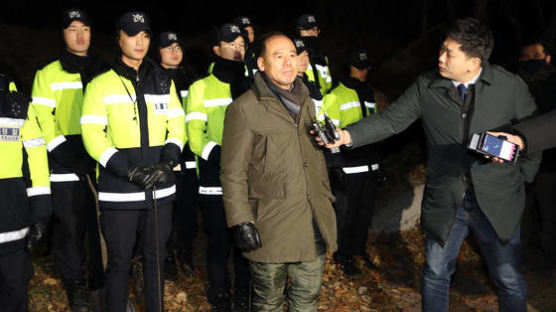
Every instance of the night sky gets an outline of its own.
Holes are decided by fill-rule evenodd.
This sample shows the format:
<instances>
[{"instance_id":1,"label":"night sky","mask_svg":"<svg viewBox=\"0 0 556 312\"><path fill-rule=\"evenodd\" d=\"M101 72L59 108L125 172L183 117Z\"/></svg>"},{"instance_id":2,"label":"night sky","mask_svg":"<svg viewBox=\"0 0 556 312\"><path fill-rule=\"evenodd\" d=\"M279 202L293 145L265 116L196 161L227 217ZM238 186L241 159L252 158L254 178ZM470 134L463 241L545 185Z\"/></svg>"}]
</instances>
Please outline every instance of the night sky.
<instances>
[{"instance_id":1,"label":"night sky","mask_svg":"<svg viewBox=\"0 0 556 312\"><path fill-rule=\"evenodd\" d=\"M361 1L330 0L314 1L229 1L225 3L207 0L182 1L177 5L168 5L169 1L108 1L104 0L86 1L51 1L3 0L0 12L0 27L17 25L39 30L59 29L60 13L69 8L76 7L86 10L93 24L93 34L103 34L107 39L113 35L115 20L124 12L130 10L141 10L147 13L151 21L151 27L155 33L172 29L186 38L194 38L198 41L207 41L212 30L217 26L230 21L241 14L251 17L257 34L274 29L293 34L297 16L310 12L314 13L321 27L321 38L327 48L333 68L348 47L359 46L367 49L378 72L384 65L392 73L406 72L410 82L423 69L435 66L438 48L442 37L441 27L453 19L470 16L480 19L492 28L496 41L491 62L505 66L509 70L515 69L517 53L521 44L533 38L541 38L551 47L556 40L556 1L550 0L425 0L403 1L399 0ZM399 68L386 66L392 59L405 64ZM0 36L0 45L13 44ZM210 54L210 43L200 53ZM17 38L23 41L32 39L26 38Z\"/></svg>"}]
</instances>

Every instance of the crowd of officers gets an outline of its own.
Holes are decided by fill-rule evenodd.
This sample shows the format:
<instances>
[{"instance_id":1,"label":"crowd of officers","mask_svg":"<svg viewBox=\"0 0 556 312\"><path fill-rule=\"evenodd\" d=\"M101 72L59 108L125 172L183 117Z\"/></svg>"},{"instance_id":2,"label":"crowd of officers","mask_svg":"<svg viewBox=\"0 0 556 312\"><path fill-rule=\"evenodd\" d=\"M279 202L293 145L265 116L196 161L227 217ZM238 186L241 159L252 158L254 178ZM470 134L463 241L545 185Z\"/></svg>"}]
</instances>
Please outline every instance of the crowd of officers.
<instances>
[{"instance_id":1,"label":"crowd of officers","mask_svg":"<svg viewBox=\"0 0 556 312\"><path fill-rule=\"evenodd\" d=\"M176 280L178 269L193 273L193 239L197 231L197 208L201 206L203 227L208 237L206 260L208 276L207 297L214 311L248 311L250 303L250 274L247 261L232 241L233 232L227 225L219 173L223 130L226 107L252 87L254 74L258 71L254 28L249 17L241 17L219 27L212 49L215 57L206 77L195 81L186 75L181 65L184 47L175 32L168 31L153 37L147 16L141 12L127 12L118 19L115 30L118 55L110 65L90 55L91 25L86 13L78 9L64 11L61 24L65 47L60 57L37 71L30 98L18 91L9 76L0 76L0 145L7 161L3 161L0 181L6 200L0 209L0 303L3 311L27 311L27 291L33 270L26 248L31 249L51 236L51 250L72 311L124 311L131 308L128 299L128 281L133 258L141 258L147 311L163 311L164 279ZM328 60L318 43L319 27L313 14L299 16L294 40L298 61L297 75L311 93L318 121L327 114L341 129L377 111L374 93L366 82L371 62L364 50L353 47L344 65L345 74L333 89ZM369 268L376 269L366 251L368 228L373 213L375 191L381 179L378 149L376 144L336 154L325 152L333 192L337 199L335 206L339 247L333 258L348 276L362 273L354 257L359 254ZM234 261L234 282L231 288L227 262L231 253Z\"/></svg>"}]
</instances>

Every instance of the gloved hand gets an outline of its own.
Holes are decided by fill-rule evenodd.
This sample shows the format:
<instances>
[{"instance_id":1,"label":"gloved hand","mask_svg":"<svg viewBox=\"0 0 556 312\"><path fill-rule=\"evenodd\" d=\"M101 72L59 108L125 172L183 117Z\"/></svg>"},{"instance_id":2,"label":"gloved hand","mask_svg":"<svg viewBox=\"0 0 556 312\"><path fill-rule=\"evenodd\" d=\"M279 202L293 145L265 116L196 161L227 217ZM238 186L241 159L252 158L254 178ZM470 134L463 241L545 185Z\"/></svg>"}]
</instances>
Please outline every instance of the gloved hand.
<instances>
[{"instance_id":1,"label":"gloved hand","mask_svg":"<svg viewBox=\"0 0 556 312\"><path fill-rule=\"evenodd\" d=\"M152 174L154 175L154 184L158 186L167 183L173 176L173 167L178 164L177 163L173 161L167 160L169 161L164 161L157 163L156 163L151 166L152 170Z\"/></svg>"},{"instance_id":2,"label":"gloved hand","mask_svg":"<svg viewBox=\"0 0 556 312\"><path fill-rule=\"evenodd\" d=\"M48 235L50 224L47 222L38 222L31 225L29 231L26 242L29 251L33 251L37 246L45 244L48 240Z\"/></svg>"},{"instance_id":3,"label":"gloved hand","mask_svg":"<svg viewBox=\"0 0 556 312\"><path fill-rule=\"evenodd\" d=\"M146 189L152 188L155 183L157 177L154 173L153 168L153 164L148 166L143 166L133 167L129 170L128 175L128 180L132 183L142 187Z\"/></svg>"},{"instance_id":4,"label":"gloved hand","mask_svg":"<svg viewBox=\"0 0 556 312\"><path fill-rule=\"evenodd\" d=\"M260 248L262 245L258 231L253 222L245 222L232 227L233 232L234 240L236 244L239 249L246 252L254 250Z\"/></svg>"}]
</instances>

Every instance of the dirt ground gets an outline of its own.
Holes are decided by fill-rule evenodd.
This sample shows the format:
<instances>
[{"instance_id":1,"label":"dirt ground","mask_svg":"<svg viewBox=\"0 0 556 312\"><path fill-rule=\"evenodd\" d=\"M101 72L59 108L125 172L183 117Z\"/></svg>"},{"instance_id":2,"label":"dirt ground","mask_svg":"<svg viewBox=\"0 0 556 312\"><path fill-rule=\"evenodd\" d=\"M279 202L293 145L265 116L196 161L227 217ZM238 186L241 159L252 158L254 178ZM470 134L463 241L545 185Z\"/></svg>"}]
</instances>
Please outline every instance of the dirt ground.
<instances>
[{"instance_id":1,"label":"dirt ground","mask_svg":"<svg viewBox=\"0 0 556 312\"><path fill-rule=\"evenodd\" d=\"M363 271L362 275L348 278L335 266L329 256L326 264L320 302L319 311L404 311L408 312L420 311L420 289L424 257L422 236L418 229L397 234L373 236L368 245L368 250L379 269L375 271L360 265ZM497 311L497 301L494 289L488 280L481 258L470 243L466 242L463 247L458 260L458 269L452 284L450 299L450 311ZM166 310L171 312L200 311L210 311L204 292L206 286L206 270L204 264L204 251L206 244L206 236L200 234L195 241L196 254L195 261L197 269L193 274L180 272L177 282L166 282L165 297ZM56 274L50 257L35 258L35 275L30 286L30 311L69 311L61 283ZM531 251L527 255L527 264L525 268L529 289L529 311L556 311L556 288L545 274L539 252ZM130 287L131 300L136 303L136 311L144 311L143 306L137 303L132 287Z\"/></svg>"}]
</instances>

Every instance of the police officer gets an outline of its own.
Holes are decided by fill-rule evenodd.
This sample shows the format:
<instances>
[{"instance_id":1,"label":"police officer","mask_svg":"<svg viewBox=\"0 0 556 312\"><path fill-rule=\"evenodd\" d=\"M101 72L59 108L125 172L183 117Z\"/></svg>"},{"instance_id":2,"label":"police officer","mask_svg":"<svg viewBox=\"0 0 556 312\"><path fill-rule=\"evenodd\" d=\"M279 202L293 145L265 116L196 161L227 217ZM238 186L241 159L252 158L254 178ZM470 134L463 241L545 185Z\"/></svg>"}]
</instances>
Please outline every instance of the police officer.
<instances>
[{"instance_id":1,"label":"police officer","mask_svg":"<svg viewBox=\"0 0 556 312\"><path fill-rule=\"evenodd\" d=\"M176 183L176 200L174 204L173 221L173 234L170 239L168 245L168 255L165 260L166 264L166 278L174 281L177 277L176 263L174 254L177 254L177 260L182 270L186 272L191 272L194 270L192 253L193 247L193 238L197 231L197 227L198 189L198 181L197 177L195 156L191 151L188 144L184 145L179 165L174 168ZM183 49L176 33L171 31L161 33L158 37L158 52L159 60L164 72L173 80L181 102L185 104L188 90L191 80L186 74L182 66L183 54Z\"/></svg>"},{"instance_id":2,"label":"police officer","mask_svg":"<svg viewBox=\"0 0 556 312\"><path fill-rule=\"evenodd\" d=\"M255 43L254 45L255 35L255 30L250 18L246 16L237 16L233 21L233 23L239 26L244 33L244 38L248 39L246 43L246 50L244 60L248 73L248 75L252 80L254 75L258 70L256 62Z\"/></svg>"},{"instance_id":3,"label":"police officer","mask_svg":"<svg viewBox=\"0 0 556 312\"><path fill-rule=\"evenodd\" d=\"M308 50L310 58L310 64L306 72L309 80L315 83L320 89L323 95L329 91L332 85L332 78L330 74L328 59L319 46L318 37L320 33L320 29L315 17L313 14L303 14L297 20L297 30L299 35L303 40Z\"/></svg>"},{"instance_id":4,"label":"police officer","mask_svg":"<svg viewBox=\"0 0 556 312\"><path fill-rule=\"evenodd\" d=\"M208 299L214 311L230 311L229 277L227 262L230 251L230 239L222 199L222 190L219 176L221 143L226 107L249 88L249 80L245 77L243 59L245 52L245 41L238 26L234 24L224 24L219 29L213 51L217 56L212 73L208 76L195 82L190 86L186 103L186 125L191 149L198 157L200 179L199 184L200 201L203 211L203 217L204 227L208 234L207 265L210 287L208 291ZM246 261L239 252L234 252L235 278L235 310L247 309L247 304L249 281L249 275Z\"/></svg>"},{"instance_id":5,"label":"police officer","mask_svg":"<svg viewBox=\"0 0 556 312\"><path fill-rule=\"evenodd\" d=\"M45 233L46 223L51 213L50 186L45 141L36 120L34 108L29 106L30 97L17 92L15 85L8 76L0 73L0 151L2 158L0 165L0 194L4 202L0 206L0 305L2 311L11 312L23 312L28 311L28 287L33 273L33 269L30 257L25 250L25 239L27 235L31 248Z\"/></svg>"},{"instance_id":6,"label":"police officer","mask_svg":"<svg viewBox=\"0 0 556 312\"><path fill-rule=\"evenodd\" d=\"M94 199L86 181L86 174L92 175L94 163L83 147L79 122L82 106L83 92L87 83L102 68L102 63L89 55L91 33L90 22L84 12L78 9L71 9L63 12L62 23L65 48L60 58L37 71L32 88L32 105L36 111L38 120L46 141L51 173L53 209L53 249L57 267L65 287L71 311L89 311L90 305L85 283L82 265L86 257L83 251L85 246L89 246L89 263L88 268L89 288L93 290L99 289L103 284L100 243ZM84 240L86 232L89 242L85 245Z\"/></svg>"},{"instance_id":7,"label":"police officer","mask_svg":"<svg viewBox=\"0 0 556 312\"><path fill-rule=\"evenodd\" d=\"M116 37L119 49L119 56L111 68L91 81L85 94L81 124L83 140L88 153L98 162L98 197L101 210L101 224L108 251L108 261L105 278L106 290L105 310L122 312L126 309L128 281L131 260L136 242L141 245L147 311L163 311L165 245L169 237L171 228L172 204L176 190L172 170L178 163L185 139L185 127L184 112L179 101L174 83L153 60L145 57L149 48L151 31L147 17L143 12L127 12L120 17L116 25Z\"/></svg>"},{"instance_id":8,"label":"police officer","mask_svg":"<svg viewBox=\"0 0 556 312\"><path fill-rule=\"evenodd\" d=\"M341 153L329 155L327 161L331 171L331 184L333 193L336 197L335 208L337 220L338 244L338 250L334 255L334 259L344 273L348 275L362 274L353 256L361 255L366 265L370 268L375 268L366 251L366 245L368 237L368 230L374 209L377 184L380 177L378 153L376 144L365 146L351 150L342 150ZM323 100L325 109L333 121L338 127L342 128L376 112L376 104L373 90L365 83L367 78L370 64L366 51L362 50L355 50L350 53L347 66L348 74Z\"/></svg>"},{"instance_id":9,"label":"police officer","mask_svg":"<svg viewBox=\"0 0 556 312\"><path fill-rule=\"evenodd\" d=\"M306 72L308 68L309 64L309 53L303 39L301 38L295 38L293 41L295 45L298 57L297 64L297 74L308 89L311 97L315 105L316 115L317 119L323 119L324 115L323 116L324 111L322 109L323 101L322 103L323 96L320 89L317 86L314 81L309 81L308 76Z\"/></svg>"}]
</instances>

